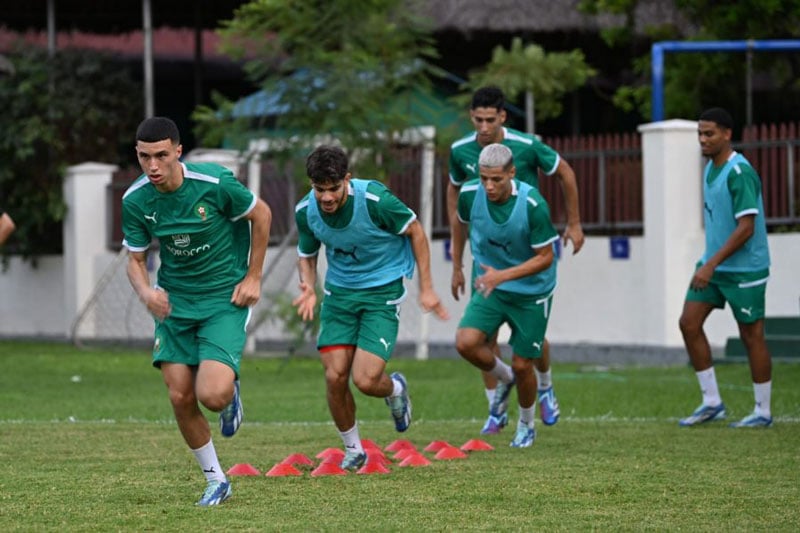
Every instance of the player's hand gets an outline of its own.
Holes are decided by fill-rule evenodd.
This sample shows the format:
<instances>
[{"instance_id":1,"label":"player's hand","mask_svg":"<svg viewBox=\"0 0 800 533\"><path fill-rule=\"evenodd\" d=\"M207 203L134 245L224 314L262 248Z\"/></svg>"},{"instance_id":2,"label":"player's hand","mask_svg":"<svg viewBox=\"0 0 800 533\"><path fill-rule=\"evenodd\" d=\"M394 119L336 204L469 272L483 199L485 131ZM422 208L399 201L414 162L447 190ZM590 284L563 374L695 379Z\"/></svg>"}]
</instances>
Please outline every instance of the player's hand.
<instances>
[{"instance_id":1,"label":"player's hand","mask_svg":"<svg viewBox=\"0 0 800 533\"><path fill-rule=\"evenodd\" d=\"M578 253L584 245L585 237L580 222L575 224L567 224L562 237L562 244L565 249L569 240L571 241L573 246L573 255Z\"/></svg>"},{"instance_id":2,"label":"player's hand","mask_svg":"<svg viewBox=\"0 0 800 533\"><path fill-rule=\"evenodd\" d=\"M460 299L460 295L463 295L465 291L465 281L464 276L463 269L454 267L453 272L451 279L451 291L452 295L457 302Z\"/></svg>"},{"instance_id":3,"label":"player's hand","mask_svg":"<svg viewBox=\"0 0 800 533\"><path fill-rule=\"evenodd\" d=\"M149 289L148 291L142 300L148 310L158 321L162 321L168 317L171 313L172 309L168 294L165 290L159 288Z\"/></svg>"},{"instance_id":4,"label":"player's hand","mask_svg":"<svg viewBox=\"0 0 800 533\"><path fill-rule=\"evenodd\" d=\"M704 264L696 270L690 283L690 289L697 291L702 291L707 287L713 275L714 268L708 264Z\"/></svg>"},{"instance_id":5,"label":"player's hand","mask_svg":"<svg viewBox=\"0 0 800 533\"><path fill-rule=\"evenodd\" d=\"M235 287L230 301L235 305L241 307L249 307L255 305L260 298L261 292L261 286L260 279L247 276L238 284Z\"/></svg>"},{"instance_id":6,"label":"player's hand","mask_svg":"<svg viewBox=\"0 0 800 533\"><path fill-rule=\"evenodd\" d=\"M449 320L449 313L434 290L425 290L420 293L419 302L424 312L429 312L433 311L440 320Z\"/></svg>"},{"instance_id":7,"label":"player's hand","mask_svg":"<svg viewBox=\"0 0 800 533\"><path fill-rule=\"evenodd\" d=\"M292 302L293 306L297 307L297 314L301 317L303 321L310 321L314 319L314 311L316 304L317 296L313 286L311 286L304 282L300 282L299 286L301 293Z\"/></svg>"},{"instance_id":8,"label":"player's hand","mask_svg":"<svg viewBox=\"0 0 800 533\"><path fill-rule=\"evenodd\" d=\"M485 297L488 297L498 285L506 280L504 280L500 271L488 265L481 264L481 268L485 271L483 275L476 277L473 287Z\"/></svg>"}]
</instances>

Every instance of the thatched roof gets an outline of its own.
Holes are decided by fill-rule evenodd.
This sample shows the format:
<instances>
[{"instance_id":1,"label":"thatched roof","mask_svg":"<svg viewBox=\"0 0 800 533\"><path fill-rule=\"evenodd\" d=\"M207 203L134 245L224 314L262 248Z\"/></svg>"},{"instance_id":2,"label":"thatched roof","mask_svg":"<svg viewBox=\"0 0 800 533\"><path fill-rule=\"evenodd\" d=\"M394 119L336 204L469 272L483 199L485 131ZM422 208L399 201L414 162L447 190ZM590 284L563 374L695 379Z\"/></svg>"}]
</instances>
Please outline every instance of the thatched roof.
<instances>
[{"instance_id":1,"label":"thatched roof","mask_svg":"<svg viewBox=\"0 0 800 533\"><path fill-rule=\"evenodd\" d=\"M592 16L584 14L578 10L579 0L427 0L427 14L432 20L436 30L454 30L466 33L480 31L503 32L549 32L568 31L595 32L601 29L621 25L624 21L622 16L606 15ZM647 26L671 23L685 27L685 22L680 18L672 0L652 0L639 3L636 14L637 31L642 32Z\"/></svg>"}]
</instances>

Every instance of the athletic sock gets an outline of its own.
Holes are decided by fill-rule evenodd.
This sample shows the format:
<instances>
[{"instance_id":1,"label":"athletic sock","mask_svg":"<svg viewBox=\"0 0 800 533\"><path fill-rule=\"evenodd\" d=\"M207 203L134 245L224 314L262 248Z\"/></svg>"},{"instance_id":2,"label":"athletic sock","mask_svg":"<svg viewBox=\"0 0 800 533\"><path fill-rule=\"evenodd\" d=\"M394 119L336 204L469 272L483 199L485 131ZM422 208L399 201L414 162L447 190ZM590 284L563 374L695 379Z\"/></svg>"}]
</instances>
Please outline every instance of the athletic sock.
<instances>
[{"instance_id":1,"label":"athletic sock","mask_svg":"<svg viewBox=\"0 0 800 533\"><path fill-rule=\"evenodd\" d=\"M224 483L227 479L219 462L212 439L207 444L197 449L193 449L192 451L208 482L216 480Z\"/></svg>"},{"instance_id":2,"label":"athletic sock","mask_svg":"<svg viewBox=\"0 0 800 533\"><path fill-rule=\"evenodd\" d=\"M513 373L511 367L500 359L495 357L495 366L488 372L492 375L504 383L509 383L513 381Z\"/></svg>"},{"instance_id":3,"label":"athletic sock","mask_svg":"<svg viewBox=\"0 0 800 533\"><path fill-rule=\"evenodd\" d=\"M545 372L541 372L534 367L534 371L537 379L537 387L539 391L546 390L552 386L552 378L551 369L549 369Z\"/></svg>"},{"instance_id":4,"label":"athletic sock","mask_svg":"<svg viewBox=\"0 0 800 533\"><path fill-rule=\"evenodd\" d=\"M495 396L496 390L497 389L491 389L487 388L485 389L485 393L490 409L493 402Z\"/></svg>"},{"instance_id":5,"label":"athletic sock","mask_svg":"<svg viewBox=\"0 0 800 533\"><path fill-rule=\"evenodd\" d=\"M403 391L403 387L400 381L393 378L392 377L393 389L393 390L389 397L396 397L401 395Z\"/></svg>"},{"instance_id":6,"label":"athletic sock","mask_svg":"<svg viewBox=\"0 0 800 533\"><path fill-rule=\"evenodd\" d=\"M709 406L714 407L720 405L722 402L719 392L714 368L713 366L708 369L696 372L697 378L702 392L703 404Z\"/></svg>"},{"instance_id":7,"label":"athletic sock","mask_svg":"<svg viewBox=\"0 0 800 533\"><path fill-rule=\"evenodd\" d=\"M755 407L754 412L758 415L768 418L771 418L771 380L763 383L753 383L755 402Z\"/></svg>"},{"instance_id":8,"label":"athletic sock","mask_svg":"<svg viewBox=\"0 0 800 533\"><path fill-rule=\"evenodd\" d=\"M344 444L346 450L359 453L364 453L363 446L361 442L357 423L350 429L343 432L339 432Z\"/></svg>"},{"instance_id":9,"label":"athletic sock","mask_svg":"<svg viewBox=\"0 0 800 533\"><path fill-rule=\"evenodd\" d=\"M533 427L535 419L535 401L534 404L527 408L523 408L522 406L519 406L519 419L521 423L529 427Z\"/></svg>"}]
</instances>

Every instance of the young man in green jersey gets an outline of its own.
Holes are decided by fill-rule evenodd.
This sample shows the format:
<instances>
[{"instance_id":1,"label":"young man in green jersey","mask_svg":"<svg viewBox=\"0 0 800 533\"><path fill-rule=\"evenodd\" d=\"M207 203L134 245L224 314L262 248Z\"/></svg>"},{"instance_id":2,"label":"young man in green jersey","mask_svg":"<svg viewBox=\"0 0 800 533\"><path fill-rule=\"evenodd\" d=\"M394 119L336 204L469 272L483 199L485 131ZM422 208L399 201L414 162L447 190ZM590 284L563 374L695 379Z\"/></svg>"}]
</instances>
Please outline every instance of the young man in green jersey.
<instances>
[{"instance_id":1,"label":"young man in green jersey","mask_svg":"<svg viewBox=\"0 0 800 533\"><path fill-rule=\"evenodd\" d=\"M461 187L457 204L458 223L461 227L453 244L454 249L462 251L468 234L474 262L474 290L457 330L456 345L459 354L481 370L493 376L498 382L490 411L491 418L507 420L508 396L515 383L518 389L519 417L516 433L510 445L514 447L527 447L533 444L536 434L534 426L537 379L534 369L534 361L542 357L545 333L550 314L556 281L556 261L553 244L559 237L551 221L548 205L536 188L515 179L514 157L510 148L502 144L494 143L482 148L478 161L480 179L468 181ZM495 354L493 336L503 323L508 324L512 332L510 342L513 352L511 368Z\"/></svg>"},{"instance_id":2,"label":"young man in green jersey","mask_svg":"<svg viewBox=\"0 0 800 533\"><path fill-rule=\"evenodd\" d=\"M177 125L166 117L152 117L140 123L136 136L136 153L143 173L124 194L122 214L124 241L129 253L127 273L134 290L155 319L154 366L160 368L181 434L195 456L206 477L207 487L197 504L201 506L217 505L231 496L231 488L215 451L208 422L198 404L219 413L222 436L230 437L237 431L242 417L238 375L251 307L259 300L264 259L269 238L271 211L265 203L240 183L228 169L213 163L181 163L182 147ZM156 285L151 285L145 255L153 239L159 240L161 261Z\"/></svg>"},{"instance_id":3,"label":"young man in green jersey","mask_svg":"<svg viewBox=\"0 0 800 533\"><path fill-rule=\"evenodd\" d=\"M706 246L689 285L679 326L702 392L702 404L689 416L679 421L680 426L692 426L725 418L726 412L717 384L710 347L703 326L712 310L729 304L738 325L741 339L747 351L755 399L755 411L738 421L731 423L731 427L769 427L772 423L771 406L771 361L764 334L765 298L770 262L760 177L746 159L731 147L733 120L730 114L722 108L711 108L701 114L698 123L698 133L702 154L709 159L703 174L704 221Z\"/></svg>"},{"instance_id":4,"label":"young man in green jersey","mask_svg":"<svg viewBox=\"0 0 800 533\"><path fill-rule=\"evenodd\" d=\"M573 246L573 253L578 253L583 246L584 236L580 221L577 184L574 170L556 151L533 136L504 126L506 118L504 93L498 88L491 85L479 89L473 94L469 116L475 131L455 141L451 146L449 161L450 180L447 192L447 205L451 231L451 244L465 237L456 234L461 230L456 211L459 190L465 181L479 178L478 157L483 147L493 143L499 143L510 147L514 157L517 179L538 189L538 173L540 169L545 175L556 177L560 181L565 201L567 222L563 237L564 246L570 240ZM538 398L542 420L547 426L557 423L560 412L553 388L550 367L549 344L546 339L541 357L535 360L535 370L539 387ZM457 300L463 294L466 286L461 252L450 249L453 260L452 295ZM498 433L508 421L504 419L495 419L490 415L480 432L484 434ZM484 372L483 377L488 401L491 406L497 383L492 376ZM501 354L495 339L493 344L496 355Z\"/></svg>"},{"instance_id":5,"label":"young man in green jersey","mask_svg":"<svg viewBox=\"0 0 800 533\"><path fill-rule=\"evenodd\" d=\"M388 376L384 370L392 354L398 331L400 305L406 294L402 278L412 276L416 264L419 277L419 303L425 312L434 311L440 319L447 320L448 314L432 286L428 240L415 214L380 182L352 178L348 168L348 157L341 148L324 145L316 148L307 158L306 167L312 189L295 207L295 217L299 233L298 250L301 293L293 302L303 320L313 320L316 301L317 259L320 248L324 244L327 263L320 317L321 325L317 343L325 373L328 407L345 446L345 454L340 465L344 470L358 470L366 460L356 421L356 404L349 385L350 378L361 392L369 396L384 398L391 411L397 431L404 432L411 422L411 406L406 379L398 371Z\"/></svg>"}]
</instances>

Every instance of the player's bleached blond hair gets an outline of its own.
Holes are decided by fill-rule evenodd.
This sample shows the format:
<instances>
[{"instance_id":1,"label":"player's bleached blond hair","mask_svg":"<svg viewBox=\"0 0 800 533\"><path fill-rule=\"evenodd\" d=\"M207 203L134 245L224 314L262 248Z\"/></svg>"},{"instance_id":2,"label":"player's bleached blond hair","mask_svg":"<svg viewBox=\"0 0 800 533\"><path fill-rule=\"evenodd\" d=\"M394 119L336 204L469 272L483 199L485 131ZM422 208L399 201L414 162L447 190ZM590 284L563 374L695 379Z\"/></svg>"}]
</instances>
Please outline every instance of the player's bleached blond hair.
<instances>
[{"instance_id":1,"label":"player's bleached blond hair","mask_svg":"<svg viewBox=\"0 0 800 533\"><path fill-rule=\"evenodd\" d=\"M509 168L513 163L513 155L511 149L504 145L497 143L492 143L483 148L479 156L479 166L489 168L502 167L505 169Z\"/></svg>"}]
</instances>

